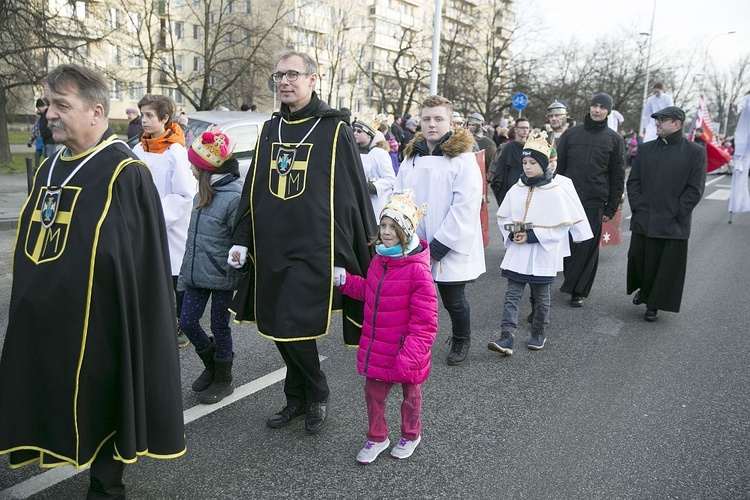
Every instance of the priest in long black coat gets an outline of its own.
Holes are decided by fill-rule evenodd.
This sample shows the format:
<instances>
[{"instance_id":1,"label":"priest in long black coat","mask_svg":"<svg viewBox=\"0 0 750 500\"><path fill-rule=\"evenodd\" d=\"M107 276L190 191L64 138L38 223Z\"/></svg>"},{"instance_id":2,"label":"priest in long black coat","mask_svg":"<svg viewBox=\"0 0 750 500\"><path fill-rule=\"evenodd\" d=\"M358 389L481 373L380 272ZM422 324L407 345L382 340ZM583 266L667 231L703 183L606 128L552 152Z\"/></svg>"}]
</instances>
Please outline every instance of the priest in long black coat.
<instances>
[{"instance_id":1,"label":"priest in long black coat","mask_svg":"<svg viewBox=\"0 0 750 500\"><path fill-rule=\"evenodd\" d=\"M656 321L658 309L679 313L686 272L688 240L691 230L691 216L693 210L701 199L704 191L706 175L706 150L699 145L684 138L682 128L685 118L684 112L679 108L671 106L651 115L656 119L657 139L640 147L627 182L628 198L632 213L630 228L632 233L628 256L627 281L627 294L639 290L634 299L635 304L647 304L646 321Z\"/></svg>"}]
</instances>

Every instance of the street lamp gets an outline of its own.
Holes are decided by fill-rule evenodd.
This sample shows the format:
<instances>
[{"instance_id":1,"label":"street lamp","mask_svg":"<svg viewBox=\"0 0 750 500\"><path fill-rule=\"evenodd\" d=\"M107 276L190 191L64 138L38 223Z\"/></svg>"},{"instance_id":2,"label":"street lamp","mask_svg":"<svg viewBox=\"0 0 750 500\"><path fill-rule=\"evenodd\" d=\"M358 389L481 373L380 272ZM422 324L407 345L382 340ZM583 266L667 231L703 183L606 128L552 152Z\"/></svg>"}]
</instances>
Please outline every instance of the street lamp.
<instances>
[{"instance_id":1,"label":"street lamp","mask_svg":"<svg viewBox=\"0 0 750 500\"><path fill-rule=\"evenodd\" d=\"M641 118L645 110L647 98L648 98L648 91L650 71L650 57L653 38L654 26L656 7L656 0L654 0L651 23L650 32L643 32L639 34L648 36L648 42L646 62L646 70L643 97ZM645 130L640 126L640 132L645 134Z\"/></svg>"}]
</instances>

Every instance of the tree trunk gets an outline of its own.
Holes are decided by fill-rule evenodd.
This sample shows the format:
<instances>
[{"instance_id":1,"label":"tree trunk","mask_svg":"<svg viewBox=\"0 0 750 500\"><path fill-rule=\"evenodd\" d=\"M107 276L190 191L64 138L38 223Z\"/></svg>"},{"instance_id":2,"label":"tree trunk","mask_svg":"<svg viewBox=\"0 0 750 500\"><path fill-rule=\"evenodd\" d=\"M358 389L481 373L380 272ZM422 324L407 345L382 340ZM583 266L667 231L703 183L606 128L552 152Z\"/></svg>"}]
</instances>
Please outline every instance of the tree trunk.
<instances>
[{"instance_id":1,"label":"tree trunk","mask_svg":"<svg viewBox=\"0 0 750 500\"><path fill-rule=\"evenodd\" d=\"M6 108L7 100L7 94L5 89L0 89L0 164L7 164L11 163L12 159L9 140L8 127L8 117Z\"/></svg>"}]
</instances>

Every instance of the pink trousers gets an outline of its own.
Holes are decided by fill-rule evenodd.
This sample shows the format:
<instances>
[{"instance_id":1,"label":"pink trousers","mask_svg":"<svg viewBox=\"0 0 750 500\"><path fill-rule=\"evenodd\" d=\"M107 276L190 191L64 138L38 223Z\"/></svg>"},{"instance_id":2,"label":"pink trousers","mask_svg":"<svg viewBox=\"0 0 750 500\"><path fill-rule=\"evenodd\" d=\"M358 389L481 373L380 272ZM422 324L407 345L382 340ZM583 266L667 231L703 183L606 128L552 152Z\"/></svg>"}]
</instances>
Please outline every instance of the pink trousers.
<instances>
[{"instance_id":1,"label":"pink trousers","mask_svg":"<svg viewBox=\"0 0 750 500\"><path fill-rule=\"evenodd\" d=\"M375 442L384 442L388 437L388 429L385 417L385 405L387 397L394 383L381 381L375 379L365 378L365 391L369 428L366 436L368 440ZM408 440L413 441L421 434L421 418L422 397L420 384L402 383L403 400L401 407L401 436Z\"/></svg>"}]
</instances>

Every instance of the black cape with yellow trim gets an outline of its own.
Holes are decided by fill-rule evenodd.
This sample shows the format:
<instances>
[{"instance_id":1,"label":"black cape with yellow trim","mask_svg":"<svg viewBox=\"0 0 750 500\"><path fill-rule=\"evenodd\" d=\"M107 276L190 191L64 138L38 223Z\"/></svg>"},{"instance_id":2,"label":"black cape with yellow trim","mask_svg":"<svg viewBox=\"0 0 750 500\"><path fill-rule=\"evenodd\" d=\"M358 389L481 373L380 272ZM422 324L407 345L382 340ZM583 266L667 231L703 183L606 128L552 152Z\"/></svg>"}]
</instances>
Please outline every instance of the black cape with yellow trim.
<instances>
[{"instance_id":1,"label":"black cape with yellow trim","mask_svg":"<svg viewBox=\"0 0 750 500\"><path fill-rule=\"evenodd\" d=\"M260 335L279 341L288 341L320 338L328 333L332 311L343 310L344 343L349 346L358 346L363 314L363 304L348 297L342 297L333 285L333 266L343 267L351 274L365 276L372 256L368 244L377 231L367 191L361 159L351 130L340 118L338 111L332 109L314 94L311 103L292 115L284 104L281 112L265 123L257 144L254 160L244 185L232 243L248 247L253 268L236 295L231 308L238 322L256 321Z\"/></svg>"},{"instance_id":2,"label":"black cape with yellow trim","mask_svg":"<svg viewBox=\"0 0 750 500\"><path fill-rule=\"evenodd\" d=\"M41 224L45 188L52 158L46 160L37 172L31 193L21 212L13 257L13 280L8 327L0 365L0 454L9 453L11 468L38 462L43 468L69 464L81 469L92 462L104 441L114 435L115 458L130 464L140 455L171 459L185 453L180 374L168 247L160 200L149 170L121 143L111 143L117 137L108 129L104 141L78 157L57 158L51 184L59 186L87 156L97 154L69 180L55 204L56 216L47 230Z\"/></svg>"}]
</instances>

